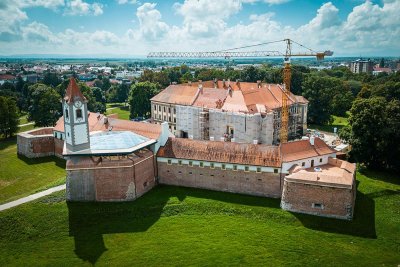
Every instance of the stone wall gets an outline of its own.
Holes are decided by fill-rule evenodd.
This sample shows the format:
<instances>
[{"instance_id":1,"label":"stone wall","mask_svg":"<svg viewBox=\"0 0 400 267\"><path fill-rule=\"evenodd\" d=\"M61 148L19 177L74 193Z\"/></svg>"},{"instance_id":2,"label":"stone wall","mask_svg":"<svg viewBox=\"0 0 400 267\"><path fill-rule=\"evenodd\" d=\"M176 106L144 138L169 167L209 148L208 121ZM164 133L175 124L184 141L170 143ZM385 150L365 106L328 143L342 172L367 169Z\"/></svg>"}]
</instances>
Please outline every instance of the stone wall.
<instances>
[{"instance_id":1,"label":"stone wall","mask_svg":"<svg viewBox=\"0 0 400 267\"><path fill-rule=\"evenodd\" d=\"M347 188L330 187L304 183L288 181L285 178L282 195L281 206L284 210L315 215L320 216L351 220L353 216L355 201L356 188L354 183L351 189Z\"/></svg>"},{"instance_id":2,"label":"stone wall","mask_svg":"<svg viewBox=\"0 0 400 267\"><path fill-rule=\"evenodd\" d=\"M155 186L154 163L153 153L147 150L137 153L122 157L71 157L67 162L67 200L72 201L127 201L136 199L148 191Z\"/></svg>"},{"instance_id":3,"label":"stone wall","mask_svg":"<svg viewBox=\"0 0 400 267\"><path fill-rule=\"evenodd\" d=\"M271 173L263 172L259 173L252 171L247 172L242 170L223 170L217 167L213 169L209 167L204 167L172 164L168 166L168 163L158 162L158 182L164 184L188 187L201 188L219 191L223 191L253 195L277 198L281 197L281 179L279 173Z\"/></svg>"},{"instance_id":4,"label":"stone wall","mask_svg":"<svg viewBox=\"0 0 400 267\"><path fill-rule=\"evenodd\" d=\"M50 156L54 155L54 138L52 134L54 128L50 127L46 128L37 129L17 134L17 148L18 154L23 155L29 158L34 158L41 157Z\"/></svg>"}]
</instances>

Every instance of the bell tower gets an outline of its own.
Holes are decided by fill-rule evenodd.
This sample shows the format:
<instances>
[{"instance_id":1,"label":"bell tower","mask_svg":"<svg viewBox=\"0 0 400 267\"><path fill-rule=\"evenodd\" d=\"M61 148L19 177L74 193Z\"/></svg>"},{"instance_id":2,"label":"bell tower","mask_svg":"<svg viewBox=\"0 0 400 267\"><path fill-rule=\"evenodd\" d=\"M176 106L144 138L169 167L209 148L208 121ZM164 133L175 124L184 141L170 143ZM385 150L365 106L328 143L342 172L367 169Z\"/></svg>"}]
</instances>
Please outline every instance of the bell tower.
<instances>
[{"instance_id":1,"label":"bell tower","mask_svg":"<svg viewBox=\"0 0 400 267\"><path fill-rule=\"evenodd\" d=\"M90 147L90 143L88 121L88 116L87 101L80 90L74 78L71 76L66 92L63 103L64 126L66 147L69 151L74 152L89 149Z\"/></svg>"}]
</instances>

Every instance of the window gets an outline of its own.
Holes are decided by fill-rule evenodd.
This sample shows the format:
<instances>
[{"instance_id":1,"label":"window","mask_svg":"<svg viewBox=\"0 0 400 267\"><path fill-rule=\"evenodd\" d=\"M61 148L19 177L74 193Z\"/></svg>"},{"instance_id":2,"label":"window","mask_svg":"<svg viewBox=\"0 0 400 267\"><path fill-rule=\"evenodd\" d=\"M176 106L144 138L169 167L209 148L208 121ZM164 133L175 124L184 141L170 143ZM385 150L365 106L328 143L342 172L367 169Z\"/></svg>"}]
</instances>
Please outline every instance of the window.
<instances>
[{"instance_id":1,"label":"window","mask_svg":"<svg viewBox=\"0 0 400 267\"><path fill-rule=\"evenodd\" d=\"M183 172L179 171L177 172L180 174Z\"/></svg>"},{"instance_id":2,"label":"window","mask_svg":"<svg viewBox=\"0 0 400 267\"><path fill-rule=\"evenodd\" d=\"M174 118L174 123L176 123L176 118Z\"/></svg>"},{"instance_id":3,"label":"window","mask_svg":"<svg viewBox=\"0 0 400 267\"><path fill-rule=\"evenodd\" d=\"M191 161L189 161L189 166L193 166L193 162Z\"/></svg>"},{"instance_id":4,"label":"window","mask_svg":"<svg viewBox=\"0 0 400 267\"><path fill-rule=\"evenodd\" d=\"M178 165L182 166L182 160L178 160Z\"/></svg>"},{"instance_id":5,"label":"window","mask_svg":"<svg viewBox=\"0 0 400 267\"><path fill-rule=\"evenodd\" d=\"M200 161L199 166L203 168L204 167L204 163L202 161L201 163Z\"/></svg>"},{"instance_id":6,"label":"window","mask_svg":"<svg viewBox=\"0 0 400 267\"><path fill-rule=\"evenodd\" d=\"M245 166L245 172L249 172L249 166Z\"/></svg>"},{"instance_id":7,"label":"window","mask_svg":"<svg viewBox=\"0 0 400 267\"><path fill-rule=\"evenodd\" d=\"M76 118L82 118L82 110L81 109L77 109L76 112Z\"/></svg>"},{"instance_id":8,"label":"window","mask_svg":"<svg viewBox=\"0 0 400 267\"><path fill-rule=\"evenodd\" d=\"M261 167L257 167L257 168L256 172L259 173L261 173Z\"/></svg>"},{"instance_id":9,"label":"window","mask_svg":"<svg viewBox=\"0 0 400 267\"><path fill-rule=\"evenodd\" d=\"M173 164L172 163L172 162L169 158L167 161L168 166L169 165Z\"/></svg>"},{"instance_id":10,"label":"window","mask_svg":"<svg viewBox=\"0 0 400 267\"><path fill-rule=\"evenodd\" d=\"M164 106L163 111L166 112L166 108Z\"/></svg>"},{"instance_id":11,"label":"window","mask_svg":"<svg viewBox=\"0 0 400 267\"><path fill-rule=\"evenodd\" d=\"M189 172L190 176L192 173L193 172Z\"/></svg>"},{"instance_id":12,"label":"window","mask_svg":"<svg viewBox=\"0 0 400 267\"><path fill-rule=\"evenodd\" d=\"M312 208L323 209L323 205L320 203L313 203L312 206Z\"/></svg>"},{"instance_id":13,"label":"window","mask_svg":"<svg viewBox=\"0 0 400 267\"><path fill-rule=\"evenodd\" d=\"M161 115L158 115L158 119L161 120Z\"/></svg>"},{"instance_id":14,"label":"window","mask_svg":"<svg viewBox=\"0 0 400 267\"><path fill-rule=\"evenodd\" d=\"M311 160L311 167L314 167L314 160L315 159Z\"/></svg>"},{"instance_id":15,"label":"window","mask_svg":"<svg viewBox=\"0 0 400 267\"><path fill-rule=\"evenodd\" d=\"M305 165L305 162L302 162L302 167L306 166Z\"/></svg>"},{"instance_id":16,"label":"window","mask_svg":"<svg viewBox=\"0 0 400 267\"><path fill-rule=\"evenodd\" d=\"M221 167L222 170L225 170L226 169L226 165L224 164L222 164Z\"/></svg>"},{"instance_id":17,"label":"window","mask_svg":"<svg viewBox=\"0 0 400 267\"><path fill-rule=\"evenodd\" d=\"M233 165L233 170L236 171L237 171L237 165Z\"/></svg>"},{"instance_id":18,"label":"window","mask_svg":"<svg viewBox=\"0 0 400 267\"><path fill-rule=\"evenodd\" d=\"M66 119L69 119L69 113L67 108L66 107L65 112Z\"/></svg>"},{"instance_id":19,"label":"window","mask_svg":"<svg viewBox=\"0 0 400 267\"><path fill-rule=\"evenodd\" d=\"M278 173L278 169L274 169L274 173Z\"/></svg>"},{"instance_id":20,"label":"window","mask_svg":"<svg viewBox=\"0 0 400 267\"><path fill-rule=\"evenodd\" d=\"M319 162L322 163L322 158L320 158Z\"/></svg>"},{"instance_id":21,"label":"window","mask_svg":"<svg viewBox=\"0 0 400 267\"><path fill-rule=\"evenodd\" d=\"M175 115L176 113L176 109L174 107L173 112Z\"/></svg>"},{"instance_id":22,"label":"window","mask_svg":"<svg viewBox=\"0 0 400 267\"><path fill-rule=\"evenodd\" d=\"M210 168L213 169L214 169L214 163L210 163Z\"/></svg>"},{"instance_id":23,"label":"window","mask_svg":"<svg viewBox=\"0 0 400 267\"><path fill-rule=\"evenodd\" d=\"M168 112L171 113L171 108L168 108Z\"/></svg>"},{"instance_id":24,"label":"window","mask_svg":"<svg viewBox=\"0 0 400 267\"><path fill-rule=\"evenodd\" d=\"M158 106L158 110L161 111L161 106Z\"/></svg>"},{"instance_id":25,"label":"window","mask_svg":"<svg viewBox=\"0 0 400 267\"><path fill-rule=\"evenodd\" d=\"M156 105L154 105L154 109L156 112L157 108Z\"/></svg>"}]
</instances>

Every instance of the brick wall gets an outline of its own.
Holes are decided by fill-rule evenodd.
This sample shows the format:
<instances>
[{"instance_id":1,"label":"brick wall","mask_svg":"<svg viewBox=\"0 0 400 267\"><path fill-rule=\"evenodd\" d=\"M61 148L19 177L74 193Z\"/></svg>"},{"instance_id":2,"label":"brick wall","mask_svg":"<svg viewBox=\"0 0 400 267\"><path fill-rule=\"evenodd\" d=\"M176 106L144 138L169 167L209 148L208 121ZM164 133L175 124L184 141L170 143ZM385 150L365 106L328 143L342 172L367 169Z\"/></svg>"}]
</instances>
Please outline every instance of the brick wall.
<instances>
[{"instance_id":1,"label":"brick wall","mask_svg":"<svg viewBox=\"0 0 400 267\"><path fill-rule=\"evenodd\" d=\"M21 133L17 134L17 153L25 156L29 158L34 158L41 157L50 156L54 155L54 138L52 135L52 128L44 128Z\"/></svg>"},{"instance_id":2,"label":"brick wall","mask_svg":"<svg viewBox=\"0 0 400 267\"><path fill-rule=\"evenodd\" d=\"M343 219L352 219L353 215L355 199L355 185L354 183L352 189L313 185L309 184L287 181L285 179L282 194L281 207L286 210L295 212L304 213L321 216L331 217ZM314 204L321 204L322 206L316 205Z\"/></svg>"},{"instance_id":3,"label":"brick wall","mask_svg":"<svg viewBox=\"0 0 400 267\"><path fill-rule=\"evenodd\" d=\"M281 196L280 181L281 183L280 175L273 173L257 173L252 171L248 172L240 170L223 170L217 167L213 169L209 167L190 166L184 165L180 166L176 164L169 165L166 163L158 162L158 179L159 183L180 186L201 188L219 191L223 191L278 198Z\"/></svg>"},{"instance_id":4,"label":"brick wall","mask_svg":"<svg viewBox=\"0 0 400 267\"><path fill-rule=\"evenodd\" d=\"M54 155L61 158L64 156L62 156L64 144L64 140L60 139L54 138Z\"/></svg>"},{"instance_id":5,"label":"brick wall","mask_svg":"<svg viewBox=\"0 0 400 267\"><path fill-rule=\"evenodd\" d=\"M129 158L125 157L102 158L82 157L73 157L67 161L67 200L72 201L126 201L133 200L141 196L155 186L154 163L154 157L152 151L145 151L136 155L130 155Z\"/></svg>"}]
</instances>

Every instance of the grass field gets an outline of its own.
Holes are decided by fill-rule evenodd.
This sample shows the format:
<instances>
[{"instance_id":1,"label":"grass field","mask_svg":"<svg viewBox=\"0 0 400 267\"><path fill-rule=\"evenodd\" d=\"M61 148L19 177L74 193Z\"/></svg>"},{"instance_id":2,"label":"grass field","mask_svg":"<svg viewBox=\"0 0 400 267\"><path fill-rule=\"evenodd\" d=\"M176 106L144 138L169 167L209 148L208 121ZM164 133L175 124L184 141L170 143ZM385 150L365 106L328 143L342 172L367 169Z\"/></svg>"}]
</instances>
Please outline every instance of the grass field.
<instances>
[{"instance_id":1,"label":"grass field","mask_svg":"<svg viewBox=\"0 0 400 267\"><path fill-rule=\"evenodd\" d=\"M50 157L35 159L30 159L17 155L16 137L7 140L1 139L0 142L0 203L8 202L33 193L65 182L65 160L54 157Z\"/></svg>"},{"instance_id":2,"label":"grass field","mask_svg":"<svg viewBox=\"0 0 400 267\"><path fill-rule=\"evenodd\" d=\"M320 125L310 124L309 123L308 128L328 132L334 132L334 128L336 127L338 132L342 127L349 125L348 124L348 115L345 117L341 117L332 115L333 121L331 124L327 125Z\"/></svg>"},{"instance_id":3,"label":"grass field","mask_svg":"<svg viewBox=\"0 0 400 267\"><path fill-rule=\"evenodd\" d=\"M164 186L157 187L138 200L126 203L66 203L63 191L36 201L0 213L0 266L78 266L95 264L99 266L236 266L240 265L255 266L398 266L400 262L400 191L399 178L371 172L363 175L358 174L358 190L355 218L352 222L291 213L279 209L279 200L194 189Z\"/></svg>"},{"instance_id":4,"label":"grass field","mask_svg":"<svg viewBox=\"0 0 400 267\"><path fill-rule=\"evenodd\" d=\"M129 106L125 107L120 107L114 108L107 110L106 114L108 115L113 114L118 114L118 118L120 119L129 120L130 111L129 110Z\"/></svg>"}]
</instances>

